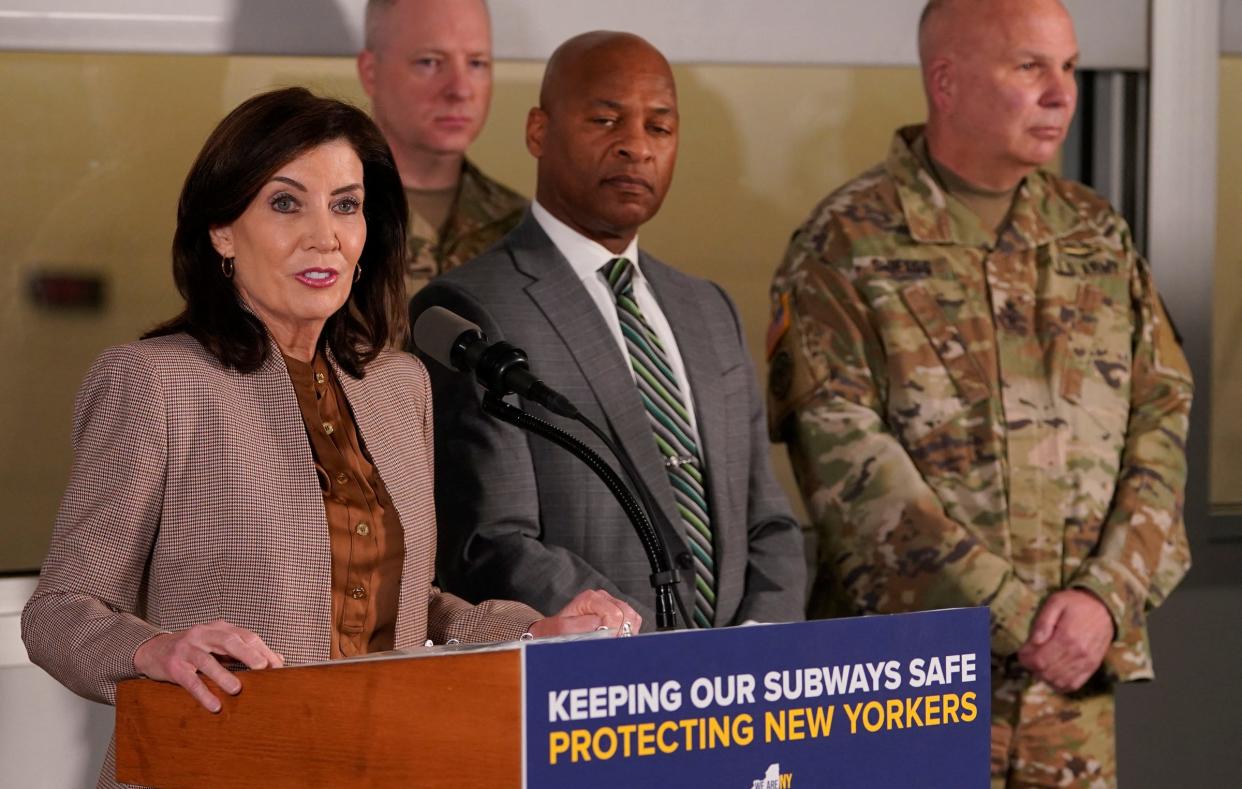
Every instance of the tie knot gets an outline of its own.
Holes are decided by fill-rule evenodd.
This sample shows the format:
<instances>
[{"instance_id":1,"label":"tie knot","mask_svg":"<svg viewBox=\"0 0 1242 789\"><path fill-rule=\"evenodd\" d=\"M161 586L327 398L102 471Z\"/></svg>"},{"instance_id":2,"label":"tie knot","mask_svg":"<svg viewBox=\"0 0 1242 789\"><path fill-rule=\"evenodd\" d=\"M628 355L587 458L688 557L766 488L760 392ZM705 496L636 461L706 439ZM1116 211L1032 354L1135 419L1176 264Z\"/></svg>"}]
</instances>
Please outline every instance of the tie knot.
<instances>
[{"instance_id":1,"label":"tie knot","mask_svg":"<svg viewBox=\"0 0 1242 789\"><path fill-rule=\"evenodd\" d=\"M633 270L631 262L626 257L617 257L607 262L600 270L603 274L615 296L624 294L632 290Z\"/></svg>"}]
</instances>

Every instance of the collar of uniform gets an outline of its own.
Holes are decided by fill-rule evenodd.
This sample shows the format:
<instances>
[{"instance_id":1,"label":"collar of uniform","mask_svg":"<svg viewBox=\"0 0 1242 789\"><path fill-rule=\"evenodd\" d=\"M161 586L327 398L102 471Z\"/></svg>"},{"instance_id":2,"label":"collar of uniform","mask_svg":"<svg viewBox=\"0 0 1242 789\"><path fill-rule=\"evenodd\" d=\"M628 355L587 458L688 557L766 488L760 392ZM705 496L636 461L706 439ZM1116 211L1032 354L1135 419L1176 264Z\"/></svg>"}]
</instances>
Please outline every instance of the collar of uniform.
<instances>
[{"instance_id":1,"label":"collar of uniform","mask_svg":"<svg viewBox=\"0 0 1242 789\"><path fill-rule=\"evenodd\" d=\"M901 128L895 134L884 166L894 180L904 216L913 239L919 243L944 244L981 248L991 248L1013 233L1024 245L1037 246L1068 234L1079 222L1078 214L1049 183L1050 176L1039 171L1026 178L1018 189L1008 225L999 239L993 237L969 208L947 195L913 152L912 145L925 132L923 124Z\"/></svg>"},{"instance_id":2,"label":"collar of uniform","mask_svg":"<svg viewBox=\"0 0 1242 789\"><path fill-rule=\"evenodd\" d=\"M913 144L924 131L923 125L900 128L895 134L884 166L894 181L905 218L913 239L919 243L942 244L976 247L991 247L994 240L971 210L948 195L937 182L935 176L924 167L912 149Z\"/></svg>"},{"instance_id":3,"label":"collar of uniform","mask_svg":"<svg viewBox=\"0 0 1242 789\"><path fill-rule=\"evenodd\" d=\"M497 204L504 200L507 196L498 194L495 185L467 158L463 157L462 168L456 197L444 229L441 245L447 245L453 240L470 235L495 221L495 218L477 211L477 207Z\"/></svg>"},{"instance_id":4,"label":"collar of uniform","mask_svg":"<svg viewBox=\"0 0 1242 789\"><path fill-rule=\"evenodd\" d=\"M458 204L469 201L472 205L488 198L491 192L490 185L479 169L468 159L463 157L462 169L457 197Z\"/></svg>"},{"instance_id":5,"label":"collar of uniform","mask_svg":"<svg viewBox=\"0 0 1242 789\"><path fill-rule=\"evenodd\" d=\"M532 202L531 214L582 282L598 278L600 269L614 258L625 257L631 262L636 279L642 276L639 264L637 234L622 253L615 254L597 242L584 236L553 215L537 201Z\"/></svg>"},{"instance_id":6,"label":"collar of uniform","mask_svg":"<svg viewBox=\"0 0 1242 789\"><path fill-rule=\"evenodd\" d=\"M430 243L433 247L439 243L440 229L432 226L422 215L412 210L408 212L407 236L421 243ZM450 211L448 223L453 223L453 212Z\"/></svg>"},{"instance_id":7,"label":"collar of uniform","mask_svg":"<svg viewBox=\"0 0 1242 789\"><path fill-rule=\"evenodd\" d=\"M467 159L463 157L461 173L459 180L457 193L444 228L444 239L457 238L475 231L481 223L474 217L465 215L459 207L477 205L487 199L489 188L480 170Z\"/></svg>"},{"instance_id":8,"label":"collar of uniform","mask_svg":"<svg viewBox=\"0 0 1242 789\"><path fill-rule=\"evenodd\" d=\"M1026 178L1020 188L1012 210L1005 236L1010 237L1015 236L1030 247L1040 246L1071 234L1083 224L1082 216L1055 185L1057 177L1042 171L1038 171Z\"/></svg>"}]
</instances>

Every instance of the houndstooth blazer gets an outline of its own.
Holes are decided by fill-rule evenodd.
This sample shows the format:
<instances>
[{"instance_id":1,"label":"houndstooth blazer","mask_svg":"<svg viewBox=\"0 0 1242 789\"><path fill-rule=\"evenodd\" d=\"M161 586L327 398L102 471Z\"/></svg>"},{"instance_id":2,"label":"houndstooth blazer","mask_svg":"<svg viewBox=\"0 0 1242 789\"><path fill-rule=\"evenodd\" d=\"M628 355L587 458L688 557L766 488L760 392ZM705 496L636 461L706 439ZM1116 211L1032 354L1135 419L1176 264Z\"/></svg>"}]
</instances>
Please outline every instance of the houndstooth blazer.
<instances>
[{"instance_id":1,"label":"houndstooth blazer","mask_svg":"<svg viewBox=\"0 0 1242 789\"><path fill-rule=\"evenodd\" d=\"M137 676L131 660L137 648L155 634L221 618L256 632L291 665L329 659L330 596L330 537L309 441L283 358L273 345L264 366L249 375L222 366L191 336L173 335L111 348L95 362L77 395L73 428L74 462L38 587L22 613L22 635L31 659L72 690L92 700L114 703L117 681ZM398 648L455 638L467 641L514 639L541 615L521 604L492 601L474 607L433 587L436 530L434 505L431 393L423 364L405 353L385 350L356 380L334 364L364 441L390 493L403 525L405 552L395 636Z\"/></svg>"}]
</instances>

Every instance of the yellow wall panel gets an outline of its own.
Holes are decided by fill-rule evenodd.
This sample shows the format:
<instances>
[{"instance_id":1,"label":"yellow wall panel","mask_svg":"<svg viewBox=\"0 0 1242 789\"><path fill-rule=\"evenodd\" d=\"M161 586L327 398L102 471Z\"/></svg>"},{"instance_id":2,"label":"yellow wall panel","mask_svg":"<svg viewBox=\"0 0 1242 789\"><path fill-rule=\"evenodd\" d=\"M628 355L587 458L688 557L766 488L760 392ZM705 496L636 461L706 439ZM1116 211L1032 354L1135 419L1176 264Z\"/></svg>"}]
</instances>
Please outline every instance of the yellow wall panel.
<instances>
[{"instance_id":1,"label":"yellow wall panel","mask_svg":"<svg viewBox=\"0 0 1242 789\"><path fill-rule=\"evenodd\" d=\"M35 568L41 563L70 464L70 435L73 396L92 359L105 347L130 340L178 310L180 301L172 282L169 252L180 185L205 136L228 109L258 90L308 79L328 90L341 86L354 89L351 62L339 60L296 61L287 59L97 55L46 55L5 53L0 60L0 167L9 185L10 210L0 212L0 366L0 433L5 451L0 452L0 499L8 503L0 522L0 572ZM98 312L51 311L32 305L26 287L32 273L62 271L100 276L105 284L105 306Z\"/></svg>"},{"instance_id":2,"label":"yellow wall panel","mask_svg":"<svg viewBox=\"0 0 1242 789\"><path fill-rule=\"evenodd\" d=\"M1242 106L1242 56L1221 58L1219 120L1217 233L1212 312L1212 350L1210 458L1211 499L1213 511L1242 513L1242 459L1236 450L1242 443L1242 413L1237 404L1242 388L1242 280L1242 190L1237 182L1242 170Z\"/></svg>"},{"instance_id":3,"label":"yellow wall panel","mask_svg":"<svg viewBox=\"0 0 1242 789\"><path fill-rule=\"evenodd\" d=\"M213 125L238 102L260 90L298 84L366 106L351 59L23 54L0 54L0 168L11 187L9 210L0 213L0 383L0 429L7 451L0 453L0 499L9 504L0 525L0 572L36 568L42 559L70 463L69 438L73 396L91 360L106 346L127 341L179 309L168 259L178 193L189 164ZM829 191L884 157L894 127L919 120L925 110L915 69L850 69L827 67L680 66L676 69L682 117L682 147L673 187L661 215L641 233L642 245L667 262L721 282L739 305L756 362L761 365L768 283L792 230ZM523 144L526 111L537 100L541 63L498 63L491 121L471 154L485 170L528 195L534 188L534 164ZM100 312L77 314L34 307L26 296L26 282L33 271L70 270L99 275L106 280L107 302ZM779 472L792 498L797 498L782 450L775 451Z\"/></svg>"}]
</instances>

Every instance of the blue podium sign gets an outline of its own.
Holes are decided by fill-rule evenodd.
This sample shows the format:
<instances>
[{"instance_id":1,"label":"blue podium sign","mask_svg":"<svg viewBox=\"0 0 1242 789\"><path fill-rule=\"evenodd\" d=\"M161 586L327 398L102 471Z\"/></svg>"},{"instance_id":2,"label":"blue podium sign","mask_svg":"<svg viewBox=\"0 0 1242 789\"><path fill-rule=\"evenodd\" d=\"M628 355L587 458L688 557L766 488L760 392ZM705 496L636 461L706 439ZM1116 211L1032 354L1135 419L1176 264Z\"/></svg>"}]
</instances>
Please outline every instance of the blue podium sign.
<instances>
[{"instance_id":1,"label":"blue podium sign","mask_svg":"<svg viewBox=\"0 0 1242 789\"><path fill-rule=\"evenodd\" d=\"M796 786L972 789L989 786L989 612L979 608L896 615L645 635L623 639L528 645L524 649L526 785L530 787L701 787L751 789L788 789Z\"/></svg>"}]
</instances>

